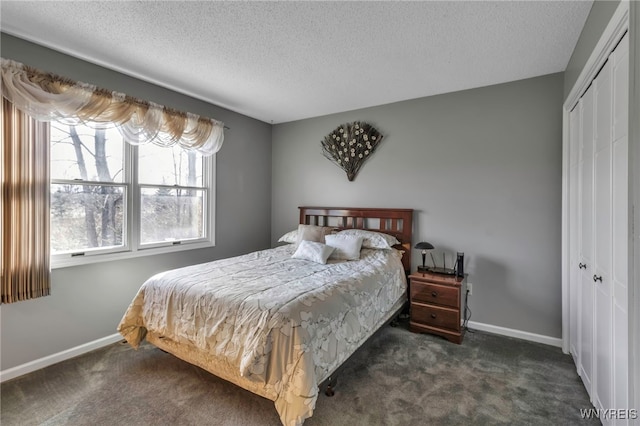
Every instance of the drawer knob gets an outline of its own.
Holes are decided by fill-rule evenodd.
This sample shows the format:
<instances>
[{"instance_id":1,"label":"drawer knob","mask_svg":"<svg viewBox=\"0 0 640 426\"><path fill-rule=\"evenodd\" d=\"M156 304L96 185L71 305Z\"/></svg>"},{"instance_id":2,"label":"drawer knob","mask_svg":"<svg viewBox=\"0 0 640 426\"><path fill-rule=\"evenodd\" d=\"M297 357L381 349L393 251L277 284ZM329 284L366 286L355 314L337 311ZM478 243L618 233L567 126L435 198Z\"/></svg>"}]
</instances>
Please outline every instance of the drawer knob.
<instances>
[{"instance_id":1,"label":"drawer knob","mask_svg":"<svg viewBox=\"0 0 640 426\"><path fill-rule=\"evenodd\" d=\"M436 295L439 294L435 291L434 290L431 294L433 298L434 296L434 298L438 296Z\"/></svg>"},{"instance_id":2,"label":"drawer knob","mask_svg":"<svg viewBox=\"0 0 640 426\"><path fill-rule=\"evenodd\" d=\"M431 316L432 319L435 319L436 318L436 314L432 313Z\"/></svg>"}]
</instances>

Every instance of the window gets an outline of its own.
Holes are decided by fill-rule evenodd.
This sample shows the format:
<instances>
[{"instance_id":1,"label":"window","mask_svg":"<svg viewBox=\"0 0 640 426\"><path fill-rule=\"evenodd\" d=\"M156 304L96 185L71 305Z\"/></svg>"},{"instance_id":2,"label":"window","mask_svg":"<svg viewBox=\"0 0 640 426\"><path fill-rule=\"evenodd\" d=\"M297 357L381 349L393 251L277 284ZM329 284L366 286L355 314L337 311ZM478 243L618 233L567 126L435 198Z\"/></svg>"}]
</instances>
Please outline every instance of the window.
<instances>
[{"instance_id":1,"label":"window","mask_svg":"<svg viewBox=\"0 0 640 426\"><path fill-rule=\"evenodd\" d=\"M11 158L12 181L10 191L3 191L3 199L10 199L11 211L6 217L24 210L36 224L31 246L19 238L3 239L10 243L7 252L16 253L17 265L30 273L49 275L48 260L55 267L211 246L214 242L215 156L224 142L224 122L182 111L35 69L1 57L3 86L12 88L3 92L3 97L14 107L35 119L51 124L30 127L21 124L22 113L6 114L16 119L16 127L7 120L3 121L8 147L21 154ZM177 145L204 155L186 155L173 148L159 151L152 148L137 148L143 142L169 146ZM12 276L8 285L22 285L22 281ZM37 150L21 141L36 141ZM110 127L114 127L127 139L125 144L122 138ZM14 234L20 236L23 230L20 226ZM81 121L90 125L70 125ZM53 174L43 165L53 166ZM53 228L50 236L49 221ZM49 133L54 136L40 136Z\"/></svg>"},{"instance_id":2,"label":"window","mask_svg":"<svg viewBox=\"0 0 640 426\"><path fill-rule=\"evenodd\" d=\"M50 203L51 233L50 241L53 267L61 266L209 246L213 244L213 174L214 156L204 157L195 151L187 151L177 146L165 147L149 143L136 146L125 142L116 127L102 128L92 125L70 125L51 120L50 129L51 199Z\"/></svg>"},{"instance_id":3,"label":"window","mask_svg":"<svg viewBox=\"0 0 640 426\"><path fill-rule=\"evenodd\" d=\"M125 175L125 144L117 129L93 129L86 126L67 126L57 122L51 122L50 135L50 171L51 175L50 206L51 234L50 239L51 251L53 255L68 253L76 255L128 248L126 235L127 211L127 201L129 190L129 180Z\"/></svg>"},{"instance_id":4,"label":"window","mask_svg":"<svg viewBox=\"0 0 640 426\"><path fill-rule=\"evenodd\" d=\"M138 146L138 179L140 194L140 243L143 247L171 242L173 243L204 238L206 229L204 225L205 203L207 189L204 185L203 174L203 157L193 151L185 151L178 147L167 148L151 144Z\"/></svg>"}]
</instances>

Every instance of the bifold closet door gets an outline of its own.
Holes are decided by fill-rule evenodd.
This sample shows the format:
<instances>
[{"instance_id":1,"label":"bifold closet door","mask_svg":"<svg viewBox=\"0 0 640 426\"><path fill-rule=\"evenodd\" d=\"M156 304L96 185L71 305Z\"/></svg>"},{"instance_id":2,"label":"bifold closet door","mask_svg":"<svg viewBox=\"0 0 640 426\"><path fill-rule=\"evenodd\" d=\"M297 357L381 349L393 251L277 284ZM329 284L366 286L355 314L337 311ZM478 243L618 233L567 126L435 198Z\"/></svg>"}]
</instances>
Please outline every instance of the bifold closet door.
<instances>
[{"instance_id":1,"label":"bifold closet door","mask_svg":"<svg viewBox=\"0 0 640 426\"><path fill-rule=\"evenodd\" d=\"M576 366L580 366L579 351L580 291L581 279L579 242L579 234L580 228L578 219L580 207L579 188L580 165L579 161L580 155L580 107L576 105L569 115L570 124L569 160L569 249L569 260L570 264L569 273L569 310L570 314L569 325L569 335L570 339L569 346L570 353L574 359Z\"/></svg>"},{"instance_id":2,"label":"bifold closet door","mask_svg":"<svg viewBox=\"0 0 640 426\"><path fill-rule=\"evenodd\" d=\"M628 117L629 87L629 37L627 33L611 53L601 69L569 115L568 210L569 260L571 264L569 270L569 349L576 362L577 370L596 409L614 410L631 408L629 398L629 281L628 260L631 237L629 233ZM604 424L629 425L629 419L611 419L601 419Z\"/></svg>"},{"instance_id":3,"label":"bifold closet door","mask_svg":"<svg viewBox=\"0 0 640 426\"><path fill-rule=\"evenodd\" d=\"M628 214L629 203L628 186L628 34L621 41L611 54L582 100L580 135L582 146L580 205L580 251L582 262L582 276L580 316L580 362L583 380L597 409L629 409L628 378L629 371L628 352ZM617 419L615 424L629 424L627 419ZM610 424L613 419L603 419L603 424Z\"/></svg>"},{"instance_id":4,"label":"bifold closet door","mask_svg":"<svg viewBox=\"0 0 640 426\"><path fill-rule=\"evenodd\" d=\"M628 246L629 242L628 227L628 96L629 89L628 72L628 35L624 36L594 81L594 107L595 129L593 164L594 202L593 213L593 253L594 353L592 399L596 408L605 409L629 408L628 391ZM617 424L628 424L628 419L618 419ZM612 419L604 419L603 424L609 424Z\"/></svg>"},{"instance_id":5,"label":"bifold closet door","mask_svg":"<svg viewBox=\"0 0 640 426\"><path fill-rule=\"evenodd\" d=\"M628 215L629 203L628 180L628 134L629 122L628 118L629 86L629 36L627 32L609 59L612 64L612 88L613 92L612 105L613 116L612 169L612 272L611 278L613 319L613 385L612 408L631 408L629 397L629 354L628 350L629 330L628 305L629 301L628 276L628 247L629 242ZM622 421L617 424L629 424L628 421Z\"/></svg>"},{"instance_id":6,"label":"bifold closet door","mask_svg":"<svg viewBox=\"0 0 640 426\"><path fill-rule=\"evenodd\" d=\"M587 390L591 394L592 384L594 336L593 330L594 316L592 271L593 265L592 259L593 207L593 149L594 127L594 88L592 84L588 89L579 102L580 114L580 184L579 236L580 258L579 266L580 270L580 288L579 357L580 361L579 372Z\"/></svg>"},{"instance_id":7,"label":"bifold closet door","mask_svg":"<svg viewBox=\"0 0 640 426\"><path fill-rule=\"evenodd\" d=\"M612 205L611 198L612 166L612 98L611 57L606 63L592 84L594 91L594 106L595 130L593 162L593 180L594 184L593 217L594 230L593 237L593 261L591 286L593 286L594 306L594 379L592 396L595 407L612 408L612 311L611 258L612 254L611 239L611 217Z\"/></svg>"}]
</instances>

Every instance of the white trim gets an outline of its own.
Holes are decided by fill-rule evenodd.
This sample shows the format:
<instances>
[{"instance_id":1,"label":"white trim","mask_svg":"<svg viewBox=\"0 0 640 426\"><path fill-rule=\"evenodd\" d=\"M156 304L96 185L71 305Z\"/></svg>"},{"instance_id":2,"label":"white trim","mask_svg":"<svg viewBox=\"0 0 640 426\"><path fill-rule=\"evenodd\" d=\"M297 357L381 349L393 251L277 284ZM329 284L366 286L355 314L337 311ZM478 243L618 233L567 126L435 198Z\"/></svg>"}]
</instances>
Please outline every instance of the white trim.
<instances>
[{"instance_id":1,"label":"white trim","mask_svg":"<svg viewBox=\"0 0 640 426\"><path fill-rule=\"evenodd\" d=\"M69 256L65 258L58 258L52 261L51 268L56 269L104 262L129 259L162 254L169 253L206 248L214 247L213 242L207 241L203 242L183 242L183 244L152 248L144 248L134 251L128 251L113 253L98 254L90 256L74 257Z\"/></svg>"},{"instance_id":2,"label":"white trim","mask_svg":"<svg viewBox=\"0 0 640 426\"><path fill-rule=\"evenodd\" d=\"M99 339L44 357L0 372L0 383L32 372L95 350L115 343L124 339L121 335L117 333L112 335Z\"/></svg>"},{"instance_id":3,"label":"white trim","mask_svg":"<svg viewBox=\"0 0 640 426\"><path fill-rule=\"evenodd\" d=\"M502 327L489 324L480 323L469 320L468 325L469 329L474 330L478 330L500 335L517 338L520 339L544 344L562 348L562 339L528 332L519 330Z\"/></svg>"},{"instance_id":4,"label":"white trim","mask_svg":"<svg viewBox=\"0 0 640 426\"><path fill-rule=\"evenodd\" d=\"M51 255L51 269L56 269L105 262L137 258L141 257L199 249L215 247L216 179L217 154L207 157L203 157L203 179L208 185L197 189L205 191L204 209L207 216L203 230L205 234L203 238L188 240L181 240L179 244L166 243L142 245L139 240L140 208L139 204L140 196L140 186L137 179L137 156L138 151L135 146L128 146L125 150L125 161L128 165L124 171L129 175L127 182L114 185L122 185L126 187L128 220L125 232L125 245L109 249L87 249L83 256L74 256L70 253Z\"/></svg>"},{"instance_id":5,"label":"white trim","mask_svg":"<svg viewBox=\"0 0 640 426\"><path fill-rule=\"evenodd\" d=\"M570 111L575 105L587 89L617 44L628 29L629 21L629 0L621 0L617 8L586 63L578 77L564 104L564 109Z\"/></svg>"},{"instance_id":6,"label":"white trim","mask_svg":"<svg viewBox=\"0 0 640 426\"><path fill-rule=\"evenodd\" d=\"M567 237L568 231L566 225L568 221L568 188L566 184L569 179L569 163L568 156L564 157L569 148L569 131L568 124L570 112L587 89L610 54L629 27L629 0L621 0L617 8L573 86L563 105L563 133L562 208L562 251L561 255L562 267L562 340L563 352L567 353L570 344L569 327L569 276L568 272L569 252L569 246Z\"/></svg>"},{"instance_id":7,"label":"white trim","mask_svg":"<svg viewBox=\"0 0 640 426\"><path fill-rule=\"evenodd\" d=\"M569 151L569 116L570 110L563 109L562 164L562 208L561 212L562 216L561 221L561 284L562 330L561 348L564 353L568 355L570 348L570 304L569 281L570 276L569 237L569 206L570 202L569 183L570 164Z\"/></svg>"},{"instance_id":8,"label":"white trim","mask_svg":"<svg viewBox=\"0 0 640 426\"><path fill-rule=\"evenodd\" d=\"M124 339L119 333L118 333L99 339L29 362L6 370L0 371L0 383L44 368L75 357L112 344ZM491 333L554 346L557 347L562 347L562 339L493 325L469 321L468 325L470 329L483 331Z\"/></svg>"},{"instance_id":9,"label":"white trim","mask_svg":"<svg viewBox=\"0 0 640 426\"><path fill-rule=\"evenodd\" d=\"M630 226L632 241L629 247L630 256L629 306L629 359L630 363L629 378L630 387L629 400L630 407L640 408L640 183L640 123L636 120L630 120L629 139L629 176L631 208L630 215ZM630 106L629 117L637 116L640 112L640 2L635 2L631 5L630 14L630 75Z\"/></svg>"}]
</instances>

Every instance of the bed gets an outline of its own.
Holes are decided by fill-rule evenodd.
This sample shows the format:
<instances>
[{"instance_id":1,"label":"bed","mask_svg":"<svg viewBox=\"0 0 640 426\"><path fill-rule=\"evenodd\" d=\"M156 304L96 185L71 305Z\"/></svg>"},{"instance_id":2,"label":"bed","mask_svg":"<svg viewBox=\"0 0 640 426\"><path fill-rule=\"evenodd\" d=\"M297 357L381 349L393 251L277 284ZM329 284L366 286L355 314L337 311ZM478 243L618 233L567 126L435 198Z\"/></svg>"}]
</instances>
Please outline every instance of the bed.
<instances>
[{"instance_id":1,"label":"bed","mask_svg":"<svg viewBox=\"0 0 640 426\"><path fill-rule=\"evenodd\" d=\"M407 274L410 270L410 256L413 210L407 209L300 207L300 226L284 236L305 230L331 229L332 241L353 240L353 234L362 242L358 260L328 259L324 263L297 256L306 243L289 241L284 245L239 256L167 271L153 276L143 284L118 325L118 330L135 349L145 339L157 347L247 390L272 400L284 426L301 425L313 412L321 383L327 382L342 364L381 327L396 317L406 304ZM387 243L394 243L393 248L376 245L380 234Z\"/></svg>"}]
</instances>

